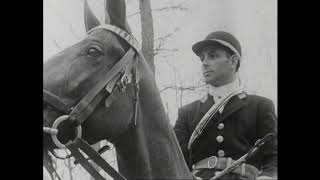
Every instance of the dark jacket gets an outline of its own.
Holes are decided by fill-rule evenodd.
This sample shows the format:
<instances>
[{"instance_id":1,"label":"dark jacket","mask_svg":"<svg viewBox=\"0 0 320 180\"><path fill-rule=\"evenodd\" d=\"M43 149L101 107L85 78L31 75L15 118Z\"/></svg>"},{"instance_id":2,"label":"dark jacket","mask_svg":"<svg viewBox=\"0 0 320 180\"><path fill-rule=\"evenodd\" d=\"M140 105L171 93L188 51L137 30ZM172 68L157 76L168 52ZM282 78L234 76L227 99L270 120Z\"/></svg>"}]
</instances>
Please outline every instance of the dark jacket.
<instances>
[{"instance_id":1,"label":"dark jacket","mask_svg":"<svg viewBox=\"0 0 320 180\"><path fill-rule=\"evenodd\" d=\"M224 157L230 157L235 160L246 154L254 144L256 140L271 132L277 134L277 119L275 115L275 109L272 101L263 97L254 95L236 96L232 97L225 106L222 114L218 113L212 118L200 136L196 139L191 147L191 159L192 163L190 166L189 158L190 152L187 147L190 136L201 119L214 103L213 97L209 95L207 99L204 103L198 100L184 106L179 109L178 116L174 129L186 161L190 167L195 163L207 157L214 156L212 155L219 156L217 151L221 150L224 151ZM277 138L273 138L273 140L266 143L262 146L256 155L249 159L247 163L252 165L262 171L261 175L273 176L277 175ZM223 136L223 141L219 143L216 139L219 135ZM224 125L222 129L217 128L220 123Z\"/></svg>"}]
</instances>

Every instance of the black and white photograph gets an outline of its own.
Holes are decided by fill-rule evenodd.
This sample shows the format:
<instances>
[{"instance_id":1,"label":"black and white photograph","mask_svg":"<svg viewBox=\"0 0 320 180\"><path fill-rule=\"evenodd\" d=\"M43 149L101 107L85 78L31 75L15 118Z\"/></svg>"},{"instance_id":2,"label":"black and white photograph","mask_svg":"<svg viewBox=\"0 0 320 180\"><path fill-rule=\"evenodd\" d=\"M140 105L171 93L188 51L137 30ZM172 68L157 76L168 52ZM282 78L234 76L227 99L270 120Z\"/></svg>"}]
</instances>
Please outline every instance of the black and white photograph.
<instances>
[{"instance_id":1,"label":"black and white photograph","mask_svg":"<svg viewBox=\"0 0 320 180\"><path fill-rule=\"evenodd\" d=\"M146 179L217 180L259 180L278 180L278 0L43 0L43 180L119 180Z\"/></svg>"}]
</instances>

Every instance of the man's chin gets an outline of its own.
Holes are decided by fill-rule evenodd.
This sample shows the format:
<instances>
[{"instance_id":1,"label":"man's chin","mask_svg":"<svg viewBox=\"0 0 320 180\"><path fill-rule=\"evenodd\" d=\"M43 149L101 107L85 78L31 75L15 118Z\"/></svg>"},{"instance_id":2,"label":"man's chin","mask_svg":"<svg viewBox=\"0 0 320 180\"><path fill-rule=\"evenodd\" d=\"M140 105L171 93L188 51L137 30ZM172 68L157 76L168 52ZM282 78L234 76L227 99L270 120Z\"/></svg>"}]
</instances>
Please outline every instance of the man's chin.
<instances>
[{"instance_id":1,"label":"man's chin","mask_svg":"<svg viewBox=\"0 0 320 180\"><path fill-rule=\"evenodd\" d=\"M207 78L204 78L205 83L210 85L215 86L217 85L217 83L214 79L210 78L212 79Z\"/></svg>"},{"instance_id":2,"label":"man's chin","mask_svg":"<svg viewBox=\"0 0 320 180\"><path fill-rule=\"evenodd\" d=\"M225 84L217 81L205 81L206 83L210 85L215 87L219 87L224 85Z\"/></svg>"}]
</instances>

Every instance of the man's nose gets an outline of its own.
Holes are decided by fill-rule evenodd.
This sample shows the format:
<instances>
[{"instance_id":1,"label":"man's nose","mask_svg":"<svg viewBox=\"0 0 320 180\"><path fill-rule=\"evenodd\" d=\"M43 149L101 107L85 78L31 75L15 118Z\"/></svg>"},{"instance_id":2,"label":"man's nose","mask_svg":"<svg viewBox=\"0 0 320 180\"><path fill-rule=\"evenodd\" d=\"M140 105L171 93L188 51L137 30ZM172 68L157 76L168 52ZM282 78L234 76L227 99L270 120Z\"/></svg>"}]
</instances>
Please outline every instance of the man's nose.
<instances>
[{"instance_id":1,"label":"man's nose","mask_svg":"<svg viewBox=\"0 0 320 180\"><path fill-rule=\"evenodd\" d=\"M207 57L205 57L202 62L203 67L205 67L209 66L209 62Z\"/></svg>"}]
</instances>

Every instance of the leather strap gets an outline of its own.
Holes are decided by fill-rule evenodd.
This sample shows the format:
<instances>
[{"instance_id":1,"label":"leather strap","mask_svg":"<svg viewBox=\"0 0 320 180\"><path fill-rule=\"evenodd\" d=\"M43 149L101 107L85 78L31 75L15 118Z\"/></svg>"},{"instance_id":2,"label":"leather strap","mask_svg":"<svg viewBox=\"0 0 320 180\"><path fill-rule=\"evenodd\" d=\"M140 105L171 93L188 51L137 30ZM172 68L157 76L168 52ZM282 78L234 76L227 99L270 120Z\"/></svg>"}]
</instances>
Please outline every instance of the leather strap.
<instances>
[{"instance_id":1,"label":"leather strap","mask_svg":"<svg viewBox=\"0 0 320 180\"><path fill-rule=\"evenodd\" d=\"M87 32L87 36L88 35L94 31L98 29L103 29L112 32L123 39L134 48L136 52L139 52L141 49L141 47L137 40L131 35L124 30L120 28L110 24L103 24L96 27L91 29L91 30Z\"/></svg>"},{"instance_id":2,"label":"leather strap","mask_svg":"<svg viewBox=\"0 0 320 180\"><path fill-rule=\"evenodd\" d=\"M43 90L43 102L44 102L55 108L55 110L56 110L65 114L69 114L71 111L71 110L67 104L63 102L60 98L55 95L44 89Z\"/></svg>"},{"instance_id":3,"label":"leather strap","mask_svg":"<svg viewBox=\"0 0 320 180\"><path fill-rule=\"evenodd\" d=\"M206 126L212 118L219 110L222 107L234 96L240 94L244 92L244 90L240 87L236 89L228 94L220 103L214 104L202 118L196 127L191 136L188 143L188 149L190 150L193 143L200 135Z\"/></svg>"},{"instance_id":4,"label":"leather strap","mask_svg":"<svg viewBox=\"0 0 320 180\"><path fill-rule=\"evenodd\" d=\"M113 179L118 180L127 180L124 176L119 173L102 158L98 152L97 152L88 144L82 139L78 138L71 143L67 145L68 149L70 150L72 154L83 167L97 180L104 180L104 178L97 171L84 157L80 152L79 149L80 149L92 160L100 167L112 177Z\"/></svg>"},{"instance_id":5,"label":"leather strap","mask_svg":"<svg viewBox=\"0 0 320 180\"><path fill-rule=\"evenodd\" d=\"M71 153L77 160L82 166L85 170L86 169L89 174L95 178L95 180L105 180L103 176L101 176L99 172L91 165L81 153L78 148L74 143L71 143L67 145L68 150L69 149Z\"/></svg>"},{"instance_id":6,"label":"leather strap","mask_svg":"<svg viewBox=\"0 0 320 180\"><path fill-rule=\"evenodd\" d=\"M69 114L69 119L75 121L79 126L89 117L96 107L106 95L106 91L104 89L105 86L108 93L111 88L111 92L121 76L124 72L126 76L130 76L131 71L135 52L131 47L127 52L115 66L102 77L103 79L97 83L81 101L73 108L71 108L58 97L55 95L44 89L43 92L43 98L44 102L54 107L56 110L65 114ZM107 66L101 71L103 72L107 68ZM111 82L110 85L107 83Z\"/></svg>"},{"instance_id":7,"label":"leather strap","mask_svg":"<svg viewBox=\"0 0 320 180\"><path fill-rule=\"evenodd\" d=\"M227 159L231 159L231 164L235 162L235 161L230 158L220 157L212 156L207 158L206 158L194 164L193 170L197 171L203 169L211 169L222 170L230 166L230 160ZM248 164L244 163L244 165L237 168L233 170L234 173L254 179L256 178L259 172L259 170L253 166ZM228 162L229 160L229 164Z\"/></svg>"},{"instance_id":8,"label":"leather strap","mask_svg":"<svg viewBox=\"0 0 320 180\"><path fill-rule=\"evenodd\" d=\"M98 82L80 102L74 107L69 116L70 119L76 121L78 125L82 124L82 122L86 120L88 116L92 113L96 106L97 106L104 96L105 91L103 91L105 86L109 83L109 82L116 74L121 73L120 70L130 63L133 63L132 60L135 53L133 49L131 47L128 51L118 63L104 76L102 80Z\"/></svg>"}]
</instances>

